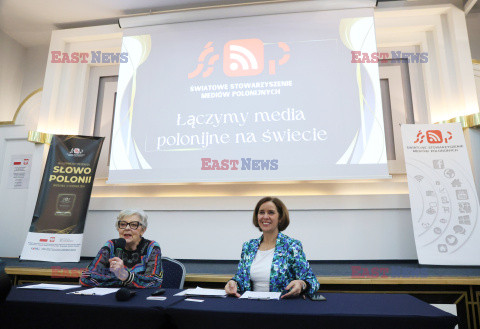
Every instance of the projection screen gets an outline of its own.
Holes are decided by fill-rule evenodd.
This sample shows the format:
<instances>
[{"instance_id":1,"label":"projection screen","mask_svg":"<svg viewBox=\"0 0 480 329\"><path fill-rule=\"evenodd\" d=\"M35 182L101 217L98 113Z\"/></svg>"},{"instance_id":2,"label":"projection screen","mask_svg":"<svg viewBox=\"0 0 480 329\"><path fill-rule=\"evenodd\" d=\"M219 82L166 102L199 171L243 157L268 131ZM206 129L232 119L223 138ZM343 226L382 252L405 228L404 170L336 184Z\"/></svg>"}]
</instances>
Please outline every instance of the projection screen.
<instances>
[{"instance_id":1,"label":"projection screen","mask_svg":"<svg viewBox=\"0 0 480 329\"><path fill-rule=\"evenodd\" d=\"M376 50L373 9L352 9L257 16L160 25L125 30L122 47L127 59L120 67L113 131L108 183L220 182L310 180L388 178L380 88L377 63L358 63L352 61L352 51L373 54Z\"/></svg>"}]
</instances>

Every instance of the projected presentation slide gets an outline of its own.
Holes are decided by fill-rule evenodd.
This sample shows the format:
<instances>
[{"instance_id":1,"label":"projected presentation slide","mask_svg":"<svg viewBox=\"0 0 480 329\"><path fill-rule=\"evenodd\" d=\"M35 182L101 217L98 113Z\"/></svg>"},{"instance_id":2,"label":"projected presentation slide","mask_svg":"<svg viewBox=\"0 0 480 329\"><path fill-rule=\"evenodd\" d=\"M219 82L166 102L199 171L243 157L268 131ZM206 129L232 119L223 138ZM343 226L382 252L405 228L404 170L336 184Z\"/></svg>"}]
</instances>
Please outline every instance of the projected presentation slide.
<instances>
[{"instance_id":1,"label":"projected presentation slide","mask_svg":"<svg viewBox=\"0 0 480 329\"><path fill-rule=\"evenodd\" d=\"M352 52L373 54L376 50L373 9L352 10L313 12L234 18L153 26L125 30L121 52L128 53L128 60L120 65L120 70L112 139L109 183L216 182L314 180L372 178L387 178L388 174L378 72L378 64L354 61Z\"/></svg>"}]
</instances>

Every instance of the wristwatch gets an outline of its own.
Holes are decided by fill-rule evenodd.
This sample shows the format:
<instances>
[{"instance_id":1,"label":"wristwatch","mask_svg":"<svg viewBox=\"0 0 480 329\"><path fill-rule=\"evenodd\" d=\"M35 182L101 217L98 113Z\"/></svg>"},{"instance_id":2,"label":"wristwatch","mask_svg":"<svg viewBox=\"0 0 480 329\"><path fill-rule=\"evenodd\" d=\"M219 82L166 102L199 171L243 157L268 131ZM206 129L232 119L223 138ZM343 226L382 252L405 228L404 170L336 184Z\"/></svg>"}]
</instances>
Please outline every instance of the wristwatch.
<instances>
[{"instance_id":1,"label":"wristwatch","mask_svg":"<svg viewBox=\"0 0 480 329\"><path fill-rule=\"evenodd\" d=\"M307 288L307 283L306 285L305 281L302 280L302 292L306 290Z\"/></svg>"}]
</instances>

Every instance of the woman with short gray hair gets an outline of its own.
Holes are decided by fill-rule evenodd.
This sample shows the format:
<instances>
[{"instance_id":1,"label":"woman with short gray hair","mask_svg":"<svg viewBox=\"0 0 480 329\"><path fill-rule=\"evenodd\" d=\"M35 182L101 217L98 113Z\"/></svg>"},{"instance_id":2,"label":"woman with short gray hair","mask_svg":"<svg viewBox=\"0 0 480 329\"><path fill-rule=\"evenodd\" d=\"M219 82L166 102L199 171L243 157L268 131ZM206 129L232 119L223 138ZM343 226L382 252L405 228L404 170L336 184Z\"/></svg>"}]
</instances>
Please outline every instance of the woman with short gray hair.
<instances>
[{"instance_id":1,"label":"woman with short gray hair","mask_svg":"<svg viewBox=\"0 0 480 329\"><path fill-rule=\"evenodd\" d=\"M88 267L82 274L80 281L82 285L91 287L100 286L106 287L119 286L125 286L137 288L141 288L160 287L163 280L163 273L161 261L161 249L157 242L148 240L143 237L148 225L148 215L142 210L132 209L128 209L120 212L115 221L115 226L119 234L119 238L110 240L102 247L95 258Z\"/></svg>"}]
</instances>

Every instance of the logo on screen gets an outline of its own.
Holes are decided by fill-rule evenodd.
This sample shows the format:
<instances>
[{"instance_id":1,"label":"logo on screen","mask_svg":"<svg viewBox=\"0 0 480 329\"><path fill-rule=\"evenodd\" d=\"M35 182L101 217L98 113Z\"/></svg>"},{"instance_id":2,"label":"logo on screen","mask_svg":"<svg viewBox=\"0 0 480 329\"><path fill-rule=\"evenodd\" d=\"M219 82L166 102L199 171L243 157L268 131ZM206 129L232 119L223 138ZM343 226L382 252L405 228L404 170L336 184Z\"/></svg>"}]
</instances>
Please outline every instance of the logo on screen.
<instances>
[{"instance_id":1,"label":"logo on screen","mask_svg":"<svg viewBox=\"0 0 480 329\"><path fill-rule=\"evenodd\" d=\"M447 131L445 135L442 135L442 132L439 130L428 130L424 135L420 129L419 131L414 142L414 143L418 143L420 144L424 142L425 136L427 141L427 142L431 144L448 143L448 141L452 139L452 137L453 137L451 132Z\"/></svg>"},{"instance_id":2,"label":"logo on screen","mask_svg":"<svg viewBox=\"0 0 480 329\"><path fill-rule=\"evenodd\" d=\"M244 39L242 40L231 40L225 44L224 49L223 71L228 76L251 76L260 74L263 70L264 64L264 49L263 42L258 39Z\"/></svg>"},{"instance_id":3,"label":"logo on screen","mask_svg":"<svg viewBox=\"0 0 480 329\"><path fill-rule=\"evenodd\" d=\"M223 71L225 75L230 77L253 76L261 74L264 70L265 63L264 52L264 43L259 39L247 39L231 40L226 43L223 48ZM194 71L188 73L188 79L196 78L201 72L203 78L210 76L214 70L214 65L220 58L219 54L215 52L212 40L204 46L204 50L199 54L197 66ZM268 71L270 75L276 74L277 67L286 64L290 58L290 48L285 42L278 42L276 45L283 51L283 55L279 60L273 59L268 59Z\"/></svg>"}]
</instances>

